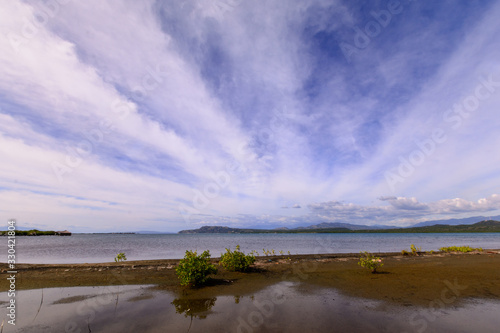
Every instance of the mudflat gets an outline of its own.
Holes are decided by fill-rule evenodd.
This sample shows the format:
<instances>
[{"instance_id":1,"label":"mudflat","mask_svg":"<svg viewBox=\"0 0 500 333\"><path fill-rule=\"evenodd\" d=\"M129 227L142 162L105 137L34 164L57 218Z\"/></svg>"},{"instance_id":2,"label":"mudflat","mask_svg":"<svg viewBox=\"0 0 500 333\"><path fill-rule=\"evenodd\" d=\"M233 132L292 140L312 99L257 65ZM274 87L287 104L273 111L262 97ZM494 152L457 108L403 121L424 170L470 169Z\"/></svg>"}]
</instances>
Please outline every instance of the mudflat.
<instances>
[{"instance_id":1,"label":"mudflat","mask_svg":"<svg viewBox=\"0 0 500 333\"><path fill-rule=\"evenodd\" d=\"M383 258L384 265L376 275L358 265L359 254L323 254L258 257L251 270L245 273L229 272L219 267L219 271L204 287L194 288L181 287L174 271L180 260L153 260L90 264L16 264L16 290L59 287L154 284L157 288L170 290L186 298L205 298L227 295L250 295L276 283L283 281L303 282L298 286L306 293L309 287L333 288L346 295L384 301L399 305L428 305L432 301L453 299L453 305L470 298L489 299L500 299L500 250L486 250L481 252L465 253L439 253L404 256L399 253L376 254ZM8 291L7 265L2 262L1 267L0 291ZM212 262L217 263L217 257Z\"/></svg>"}]
</instances>

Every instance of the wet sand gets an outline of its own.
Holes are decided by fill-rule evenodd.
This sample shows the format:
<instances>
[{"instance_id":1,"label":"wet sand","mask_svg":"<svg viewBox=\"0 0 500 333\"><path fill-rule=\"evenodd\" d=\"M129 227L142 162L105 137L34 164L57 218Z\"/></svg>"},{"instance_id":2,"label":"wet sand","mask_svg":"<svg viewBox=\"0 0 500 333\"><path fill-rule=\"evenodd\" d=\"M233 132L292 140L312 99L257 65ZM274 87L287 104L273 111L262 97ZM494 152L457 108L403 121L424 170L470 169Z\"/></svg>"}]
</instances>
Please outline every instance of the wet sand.
<instances>
[{"instance_id":1,"label":"wet sand","mask_svg":"<svg viewBox=\"0 0 500 333\"><path fill-rule=\"evenodd\" d=\"M221 296L244 297L256 293L281 282L299 282L297 286L298 290L307 293L316 288L334 289L346 296L385 301L389 304L408 306L428 306L433 302L443 307L456 306L469 299L481 299L500 300L500 250L486 250L480 253L456 254L422 254L418 256L403 256L399 253L380 254L384 259L384 265L376 275L357 265L359 254L295 255L289 256L259 257L251 272L245 273L228 272L219 267L219 273L210 280L207 286L200 288L186 288L180 286L174 270L179 260L132 261L120 263L46 265L17 264L16 290L62 287L128 285L157 285L156 288L166 290L187 299L208 299ZM7 264L0 264L1 274L0 291L7 291Z\"/></svg>"}]
</instances>

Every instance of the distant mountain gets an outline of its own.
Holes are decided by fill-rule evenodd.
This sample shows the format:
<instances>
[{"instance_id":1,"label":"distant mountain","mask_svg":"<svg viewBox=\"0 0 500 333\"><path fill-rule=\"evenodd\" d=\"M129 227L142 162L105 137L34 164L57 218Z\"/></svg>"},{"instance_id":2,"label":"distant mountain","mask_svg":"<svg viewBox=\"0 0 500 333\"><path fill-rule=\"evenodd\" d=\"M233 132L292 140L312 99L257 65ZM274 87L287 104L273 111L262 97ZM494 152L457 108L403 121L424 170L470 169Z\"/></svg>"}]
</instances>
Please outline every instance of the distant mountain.
<instances>
[{"instance_id":1,"label":"distant mountain","mask_svg":"<svg viewBox=\"0 0 500 333\"><path fill-rule=\"evenodd\" d=\"M487 220L473 224L453 225L447 225L441 224L429 226L406 228L396 228L392 227L388 229L359 229L355 230L344 227L339 227L338 224L332 223L336 227L332 227L330 223L315 225L320 227L307 228L285 229L247 229L231 228L223 226L206 226L196 229L179 231L180 234L216 233L233 233L237 234L248 233L446 233L469 232L500 232L500 221Z\"/></svg>"},{"instance_id":2,"label":"distant mountain","mask_svg":"<svg viewBox=\"0 0 500 333\"><path fill-rule=\"evenodd\" d=\"M466 218L458 219L435 220L422 222L412 225L408 228L420 227L438 225L436 224L445 225L453 225L472 224L476 223L480 221L491 220L500 220L500 215L498 216L492 216L488 217L480 216Z\"/></svg>"},{"instance_id":3,"label":"distant mountain","mask_svg":"<svg viewBox=\"0 0 500 333\"><path fill-rule=\"evenodd\" d=\"M306 233L323 232L327 229L327 232L353 232L355 231L345 228L338 228L316 229L290 229L286 228L274 229L248 229L232 228L224 226L204 226L198 229L184 230L177 232L180 234L189 234L212 233L232 233L236 234L261 233Z\"/></svg>"},{"instance_id":4,"label":"distant mountain","mask_svg":"<svg viewBox=\"0 0 500 333\"><path fill-rule=\"evenodd\" d=\"M210 233L243 233L247 230L258 230L256 229L245 229L231 228L223 226L204 226L198 229L185 230L179 231L179 234Z\"/></svg>"},{"instance_id":5,"label":"distant mountain","mask_svg":"<svg viewBox=\"0 0 500 333\"><path fill-rule=\"evenodd\" d=\"M273 233L277 232L282 233L305 232L319 230L331 230L342 231L376 229L390 229L396 227L388 226L371 226L357 225L345 223L320 223L320 224L303 227L291 228L283 227L272 229L243 228L232 228L224 226L204 226L198 229L186 230L179 231L180 234L201 233Z\"/></svg>"},{"instance_id":6,"label":"distant mountain","mask_svg":"<svg viewBox=\"0 0 500 333\"><path fill-rule=\"evenodd\" d=\"M400 229L382 230L381 232L399 233L452 233L485 232L500 232L500 221L487 220L471 224L451 225L439 224L431 226L416 227ZM380 232L379 230L370 230L369 232Z\"/></svg>"},{"instance_id":7,"label":"distant mountain","mask_svg":"<svg viewBox=\"0 0 500 333\"><path fill-rule=\"evenodd\" d=\"M360 225L345 223L341 223L337 222L333 223L324 222L319 224L307 226L308 227L298 227L290 230L317 229L332 229L343 228L351 230L361 230L384 229L389 229L398 228L394 226L380 225L374 225L370 226L364 225Z\"/></svg>"}]
</instances>

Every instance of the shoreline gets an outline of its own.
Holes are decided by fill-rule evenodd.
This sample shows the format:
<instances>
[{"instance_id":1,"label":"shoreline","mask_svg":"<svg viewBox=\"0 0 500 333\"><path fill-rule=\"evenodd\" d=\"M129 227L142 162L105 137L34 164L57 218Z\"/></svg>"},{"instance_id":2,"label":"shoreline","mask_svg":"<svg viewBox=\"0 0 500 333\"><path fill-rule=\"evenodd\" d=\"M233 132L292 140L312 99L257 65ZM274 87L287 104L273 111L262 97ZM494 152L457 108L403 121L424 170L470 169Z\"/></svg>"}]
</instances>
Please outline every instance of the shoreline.
<instances>
[{"instance_id":1,"label":"shoreline","mask_svg":"<svg viewBox=\"0 0 500 333\"><path fill-rule=\"evenodd\" d=\"M427 305L434 300L439 300L444 293L453 296L454 302L445 306L454 306L468 299L500 299L500 249L479 252L461 253L422 253L418 256L404 255L400 253L373 253L384 259L384 265L376 275L358 265L359 255L354 253L269 256L258 257L251 271L246 273L228 272L219 266L219 273L213 277L205 287L197 288L189 288L181 287L174 270L180 259L147 260L101 263L69 264L16 264L16 290L63 287L122 285L156 285L156 288L168 290L187 298L199 298L226 295L250 295L264 288L283 281L301 282L296 287L305 291L312 287L320 287L333 288L346 295L384 301L401 305ZM7 263L0 263L1 276L0 291L7 291ZM219 258L212 258L212 262L217 263Z\"/></svg>"}]
</instances>

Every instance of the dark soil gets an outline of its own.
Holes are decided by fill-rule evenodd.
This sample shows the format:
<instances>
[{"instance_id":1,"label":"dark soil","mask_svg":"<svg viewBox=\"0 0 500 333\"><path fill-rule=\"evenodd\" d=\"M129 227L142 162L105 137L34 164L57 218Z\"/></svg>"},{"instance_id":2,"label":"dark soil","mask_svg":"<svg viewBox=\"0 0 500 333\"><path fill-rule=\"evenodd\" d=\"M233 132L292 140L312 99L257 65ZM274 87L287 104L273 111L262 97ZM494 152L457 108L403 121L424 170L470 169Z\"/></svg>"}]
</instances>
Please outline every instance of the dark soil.
<instances>
[{"instance_id":1,"label":"dark soil","mask_svg":"<svg viewBox=\"0 0 500 333\"><path fill-rule=\"evenodd\" d=\"M259 257L251 271L246 273L230 272L220 268L218 273L204 287L196 288L181 287L174 270L180 260L153 260L116 263L41 265L29 264L17 264L16 290L57 287L152 284L158 288L171 290L185 297L206 298L222 295L242 296L251 294L280 281L304 282L297 287L305 290L312 286L334 288L347 295L386 301L401 305L427 305L434 301L453 299L454 306L460 301L470 298L500 299L500 250L488 250L480 253L454 254L422 254L418 256L404 256L394 253L380 254L384 259L384 265L376 275L358 265L359 254L298 255L288 256ZM9 287L7 277L7 264L1 263L0 291L7 291Z\"/></svg>"}]
</instances>

